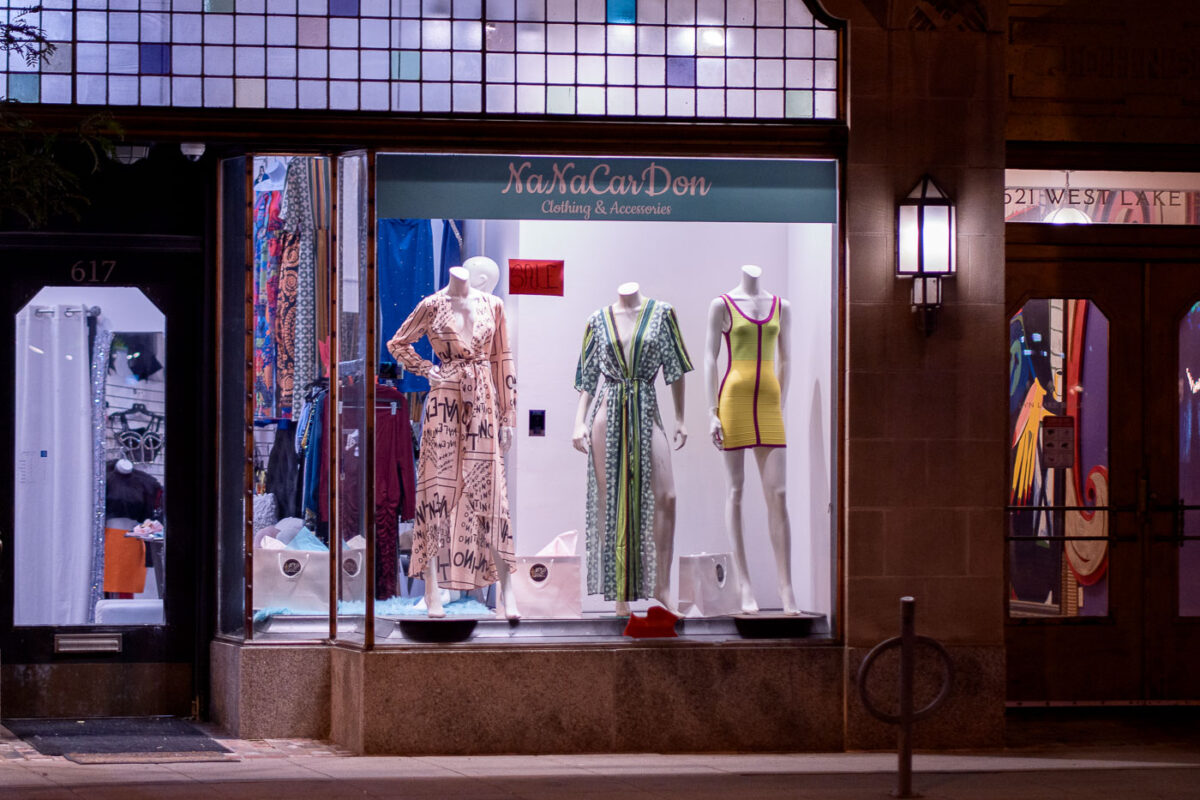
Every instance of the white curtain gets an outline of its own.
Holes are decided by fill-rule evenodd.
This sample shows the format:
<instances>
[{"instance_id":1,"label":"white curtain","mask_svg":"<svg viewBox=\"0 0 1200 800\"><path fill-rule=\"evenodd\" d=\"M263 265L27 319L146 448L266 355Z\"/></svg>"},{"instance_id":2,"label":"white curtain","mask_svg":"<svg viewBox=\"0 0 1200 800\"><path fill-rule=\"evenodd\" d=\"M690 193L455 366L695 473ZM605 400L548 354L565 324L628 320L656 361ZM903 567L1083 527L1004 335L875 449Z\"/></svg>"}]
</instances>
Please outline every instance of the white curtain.
<instances>
[{"instance_id":1,"label":"white curtain","mask_svg":"<svg viewBox=\"0 0 1200 800\"><path fill-rule=\"evenodd\" d=\"M14 625L71 625L88 623L91 590L93 498L93 448L87 315L83 306L28 306L17 315L15 436L16 450L14 557Z\"/></svg>"}]
</instances>

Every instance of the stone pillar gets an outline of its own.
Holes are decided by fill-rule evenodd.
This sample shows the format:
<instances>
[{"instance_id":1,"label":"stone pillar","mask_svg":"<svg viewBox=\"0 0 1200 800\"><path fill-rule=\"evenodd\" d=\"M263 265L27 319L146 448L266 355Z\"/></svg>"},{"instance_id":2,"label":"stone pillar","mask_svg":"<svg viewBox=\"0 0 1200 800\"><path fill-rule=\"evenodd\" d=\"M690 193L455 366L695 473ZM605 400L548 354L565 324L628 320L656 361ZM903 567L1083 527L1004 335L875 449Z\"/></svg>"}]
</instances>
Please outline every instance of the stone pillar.
<instances>
[{"instance_id":1,"label":"stone pillar","mask_svg":"<svg viewBox=\"0 0 1200 800\"><path fill-rule=\"evenodd\" d=\"M960 677L952 700L935 717L916 726L917 747L984 746L1002 743L1005 693L1003 593L1006 372L1003 191L1005 100L1005 3L979 0L828 0L829 11L849 20L849 145L846 188L847 383L844 583L844 630L847 647L846 748L894 747L894 731L866 714L853 688L859 662L872 645L899 632L899 596L916 597L918 632L935 637L950 648ZM928 338L918 330L910 306L910 283L895 279L895 205L928 171L958 204L958 275L945 283L944 304L936 331Z\"/></svg>"}]
</instances>

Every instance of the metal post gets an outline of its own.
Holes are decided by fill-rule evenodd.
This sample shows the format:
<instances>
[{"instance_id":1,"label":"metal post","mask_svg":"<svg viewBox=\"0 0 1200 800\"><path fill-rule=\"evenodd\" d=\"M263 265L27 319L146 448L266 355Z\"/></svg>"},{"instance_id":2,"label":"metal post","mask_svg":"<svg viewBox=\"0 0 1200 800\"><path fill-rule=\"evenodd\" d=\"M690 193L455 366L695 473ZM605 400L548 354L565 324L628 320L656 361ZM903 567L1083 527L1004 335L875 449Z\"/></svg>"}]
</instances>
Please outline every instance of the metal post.
<instances>
[{"instance_id":1,"label":"metal post","mask_svg":"<svg viewBox=\"0 0 1200 800\"><path fill-rule=\"evenodd\" d=\"M900 721L898 728L898 784L895 796L901 798L913 798L912 789L912 740L913 714L913 678L916 640L914 619L915 613L914 597L909 596L901 597L901 650L899 687Z\"/></svg>"}]
</instances>

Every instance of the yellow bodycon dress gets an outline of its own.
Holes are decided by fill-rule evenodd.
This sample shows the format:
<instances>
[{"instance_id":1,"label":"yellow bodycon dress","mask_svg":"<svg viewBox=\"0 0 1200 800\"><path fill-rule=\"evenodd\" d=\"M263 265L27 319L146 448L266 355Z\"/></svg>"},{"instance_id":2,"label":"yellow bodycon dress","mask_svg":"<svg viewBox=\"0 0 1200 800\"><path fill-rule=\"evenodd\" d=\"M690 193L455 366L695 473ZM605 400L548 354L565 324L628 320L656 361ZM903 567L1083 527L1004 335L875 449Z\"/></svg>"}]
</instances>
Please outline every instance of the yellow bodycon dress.
<instances>
[{"instance_id":1,"label":"yellow bodycon dress","mask_svg":"<svg viewBox=\"0 0 1200 800\"><path fill-rule=\"evenodd\" d=\"M718 397L718 413L723 432L723 449L728 450L756 447L781 447L786 445L781 408L780 388L775 367L775 352L779 334L779 315L780 299L774 295L769 312L764 319L758 320L746 316L727 293L721 296L730 314L731 326L724 334L729 358L727 370L720 386Z\"/></svg>"}]
</instances>

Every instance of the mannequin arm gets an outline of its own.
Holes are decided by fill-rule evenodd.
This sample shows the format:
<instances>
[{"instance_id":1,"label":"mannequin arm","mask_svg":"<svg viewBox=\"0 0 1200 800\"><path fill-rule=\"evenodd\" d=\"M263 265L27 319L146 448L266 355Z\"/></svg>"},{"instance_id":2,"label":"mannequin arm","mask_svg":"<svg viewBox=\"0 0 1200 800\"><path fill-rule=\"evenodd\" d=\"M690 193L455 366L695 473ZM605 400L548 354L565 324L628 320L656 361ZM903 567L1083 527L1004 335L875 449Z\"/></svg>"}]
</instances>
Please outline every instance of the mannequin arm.
<instances>
[{"instance_id":1,"label":"mannequin arm","mask_svg":"<svg viewBox=\"0 0 1200 800\"><path fill-rule=\"evenodd\" d=\"M705 367L705 394L708 404L710 432L714 445L720 450L723 440L723 432L717 411L720 379L717 366L724 329L726 311L723 301L718 298L711 303L709 311L704 359Z\"/></svg>"},{"instance_id":2,"label":"mannequin arm","mask_svg":"<svg viewBox=\"0 0 1200 800\"><path fill-rule=\"evenodd\" d=\"M785 300L781 299L780 314L780 328L776 346L776 367L777 377L780 387L780 395L781 409L786 408L790 360L790 304Z\"/></svg>"},{"instance_id":3,"label":"mannequin arm","mask_svg":"<svg viewBox=\"0 0 1200 800\"><path fill-rule=\"evenodd\" d=\"M684 381L682 377L670 384L676 421L673 439L677 450L683 447L687 439L687 432L684 420L685 398Z\"/></svg>"},{"instance_id":4,"label":"mannequin arm","mask_svg":"<svg viewBox=\"0 0 1200 800\"><path fill-rule=\"evenodd\" d=\"M572 442L575 449L586 454L589 450L589 438L586 423L587 414L593 398L592 394L586 391L581 391L579 399L573 431Z\"/></svg>"}]
</instances>

